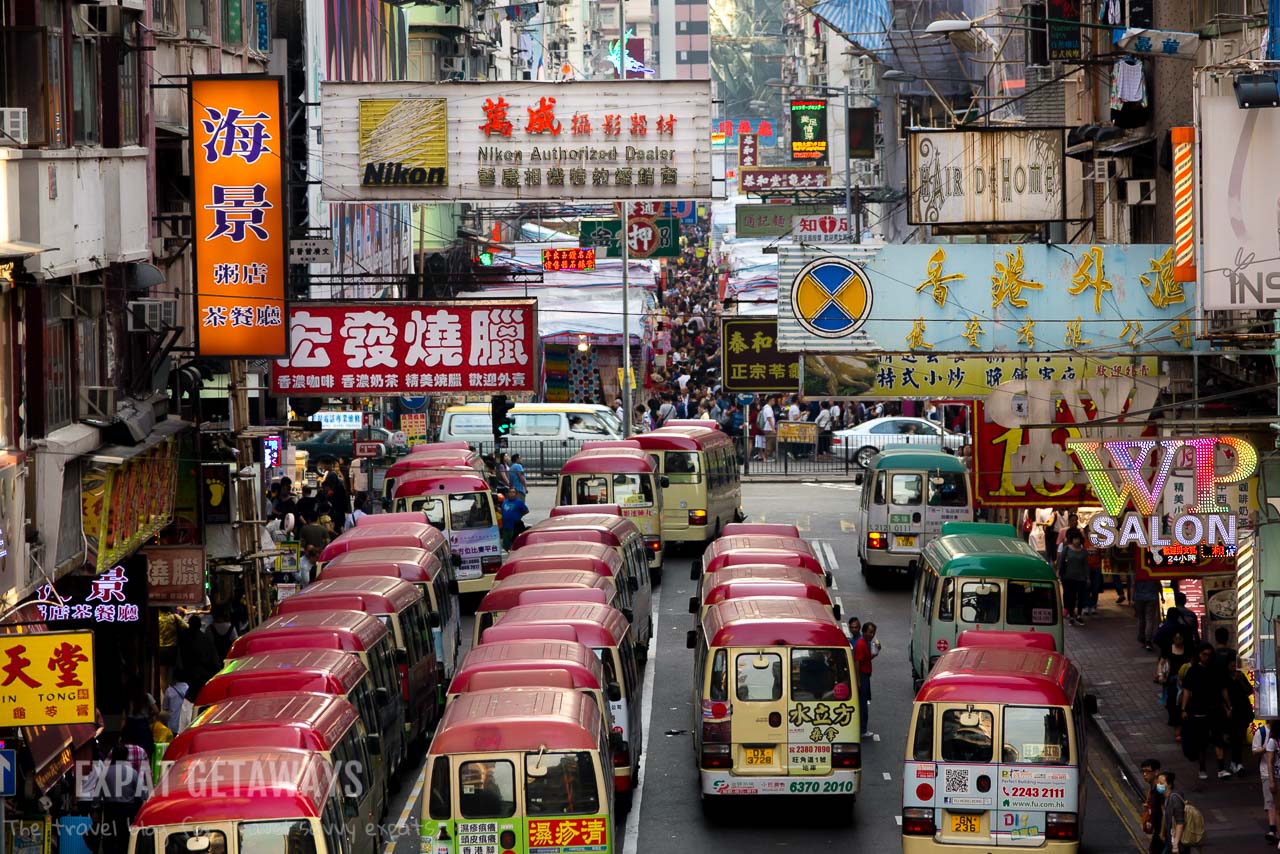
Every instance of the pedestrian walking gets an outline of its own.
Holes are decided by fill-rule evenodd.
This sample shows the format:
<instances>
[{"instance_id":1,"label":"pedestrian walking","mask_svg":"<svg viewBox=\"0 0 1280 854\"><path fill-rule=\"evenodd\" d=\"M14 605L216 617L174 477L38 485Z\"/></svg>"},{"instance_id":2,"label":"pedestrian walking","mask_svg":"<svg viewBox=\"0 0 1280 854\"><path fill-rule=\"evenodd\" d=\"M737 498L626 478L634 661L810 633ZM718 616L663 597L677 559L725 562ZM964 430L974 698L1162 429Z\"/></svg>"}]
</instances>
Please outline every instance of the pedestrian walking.
<instances>
[{"instance_id":1,"label":"pedestrian walking","mask_svg":"<svg viewBox=\"0 0 1280 854\"><path fill-rule=\"evenodd\" d=\"M1070 625L1084 626L1084 613L1089 575L1089 562L1082 535L1077 530L1067 540L1065 549L1057 555L1057 570L1063 584L1065 605Z\"/></svg>"},{"instance_id":2,"label":"pedestrian walking","mask_svg":"<svg viewBox=\"0 0 1280 854\"><path fill-rule=\"evenodd\" d=\"M1227 698L1231 714L1226 720L1226 735L1224 747L1229 763L1229 770L1238 777L1244 777L1247 771L1244 761L1245 745L1248 739L1248 730L1254 719L1253 697L1254 689L1246 676L1239 668L1239 657L1234 655L1228 663L1227 678Z\"/></svg>"},{"instance_id":3,"label":"pedestrian walking","mask_svg":"<svg viewBox=\"0 0 1280 854\"><path fill-rule=\"evenodd\" d=\"M511 461L508 473L511 488L514 489L518 496L522 499L527 495L528 491L527 482L521 456L518 452L511 456Z\"/></svg>"},{"instance_id":4,"label":"pedestrian walking","mask_svg":"<svg viewBox=\"0 0 1280 854\"><path fill-rule=\"evenodd\" d=\"M1232 717L1227 688L1214 665L1214 649L1209 643L1202 643L1197 650L1197 654L1187 667L1185 677L1180 678L1181 688L1180 705L1183 717L1182 750L1187 759L1198 762L1200 780L1208 779L1206 761L1210 748L1220 746L1218 735L1224 726L1224 720ZM1219 779L1231 777L1226 765L1223 754L1219 749L1217 753Z\"/></svg>"},{"instance_id":5,"label":"pedestrian walking","mask_svg":"<svg viewBox=\"0 0 1280 854\"><path fill-rule=\"evenodd\" d=\"M1157 788L1157 780L1162 766L1158 759L1148 758L1141 763L1140 772L1148 788L1142 817L1143 831L1150 835L1147 854L1161 854L1164 848L1163 829L1163 807L1164 797Z\"/></svg>"},{"instance_id":6,"label":"pedestrian walking","mask_svg":"<svg viewBox=\"0 0 1280 854\"><path fill-rule=\"evenodd\" d=\"M1159 610L1163 595L1163 589L1160 581L1148 578L1134 581L1133 588L1133 604L1137 621L1137 641L1148 651L1152 651L1154 637L1159 616Z\"/></svg>"},{"instance_id":7,"label":"pedestrian walking","mask_svg":"<svg viewBox=\"0 0 1280 854\"><path fill-rule=\"evenodd\" d=\"M858 674L860 723L862 739L872 739L876 734L869 729L869 706L872 698L871 683L873 668L873 659L878 656L881 646L876 637L877 628L875 623L869 621L861 626L861 635L854 647L853 655Z\"/></svg>"},{"instance_id":8,"label":"pedestrian walking","mask_svg":"<svg viewBox=\"0 0 1280 854\"><path fill-rule=\"evenodd\" d=\"M1186 824L1186 800L1176 788L1176 774L1172 771L1162 771L1157 778L1156 790L1163 798L1162 828L1161 833L1164 854L1181 854L1182 850L1180 840Z\"/></svg>"},{"instance_id":9,"label":"pedestrian walking","mask_svg":"<svg viewBox=\"0 0 1280 854\"><path fill-rule=\"evenodd\" d=\"M1262 792L1263 806L1267 819L1268 829L1264 838L1268 844L1277 844L1276 794L1280 778L1276 764L1277 754L1277 742L1275 736L1277 720L1273 718L1267 721L1255 731L1252 742L1252 755L1259 760L1259 773Z\"/></svg>"},{"instance_id":10,"label":"pedestrian walking","mask_svg":"<svg viewBox=\"0 0 1280 854\"><path fill-rule=\"evenodd\" d=\"M522 520L529 512L529 507L513 486L507 492L501 507L501 540L503 549L510 551L514 538L526 528Z\"/></svg>"}]
</instances>

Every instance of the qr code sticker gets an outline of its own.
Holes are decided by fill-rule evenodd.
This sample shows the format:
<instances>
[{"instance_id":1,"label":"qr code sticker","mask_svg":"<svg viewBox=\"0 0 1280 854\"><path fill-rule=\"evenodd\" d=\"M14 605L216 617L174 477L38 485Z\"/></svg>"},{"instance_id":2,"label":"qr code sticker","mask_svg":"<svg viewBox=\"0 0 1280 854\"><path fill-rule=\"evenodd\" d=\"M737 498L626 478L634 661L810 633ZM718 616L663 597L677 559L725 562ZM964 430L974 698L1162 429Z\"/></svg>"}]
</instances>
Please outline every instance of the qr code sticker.
<instances>
[{"instance_id":1,"label":"qr code sticker","mask_svg":"<svg viewBox=\"0 0 1280 854\"><path fill-rule=\"evenodd\" d=\"M944 793L949 794L959 794L967 792L970 787L970 771L967 769L945 769Z\"/></svg>"}]
</instances>

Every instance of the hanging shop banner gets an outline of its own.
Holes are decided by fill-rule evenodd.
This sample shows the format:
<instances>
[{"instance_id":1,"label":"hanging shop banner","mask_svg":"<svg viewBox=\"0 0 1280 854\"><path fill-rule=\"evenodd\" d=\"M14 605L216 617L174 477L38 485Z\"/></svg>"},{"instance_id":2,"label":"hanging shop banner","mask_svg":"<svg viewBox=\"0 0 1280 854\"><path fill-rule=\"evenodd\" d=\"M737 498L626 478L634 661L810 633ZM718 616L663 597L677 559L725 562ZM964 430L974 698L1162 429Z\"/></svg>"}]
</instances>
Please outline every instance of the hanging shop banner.
<instances>
[{"instance_id":1,"label":"hanging shop banner","mask_svg":"<svg viewBox=\"0 0 1280 854\"><path fill-rule=\"evenodd\" d=\"M426 413L418 413L401 413L400 418L400 430L406 434L407 446L411 448L428 442L428 417Z\"/></svg>"},{"instance_id":2,"label":"hanging shop banner","mask_svg":"<svg viewBox=\"0 0 1280 854\"><path fill-rule=\"evenodd\" d=\"M735 233L738 238L765 237L777 237L789 234L793 228L795 216L823 216L832 214L834 208L830 205L756 204L738 204L735 209Z\"/></svg>"},{"instance_id":3,"label":"hanging shop banner","mask_svg":"<svg viewBox=\"0 0 1280 854\"><path fill-rule=\"evenodd\" d=\"M170 546L150 545L141 550L147 561L147 590L148 604L152 606L197 605L203 604L205 594L205 551L203 546L174 545Z\"/></svg>"},{"instance_id":4,"label":"hanging shop banner","mask_svg":"<svg viewBox=\"0 0 1280 854\"><path fill-rule=\"evenodd\" d=\"M628 253L632 259L674 257L679 256L679 220L672 218L633 217L628 219ZM621 219L585 219L580 221L580 247L594 247L598 255L602 251L605 258L621 258L620 234L622 229Z\"/></svg>"},{"instance_id":5,"label":"hanging shop banner","mask_svg":"<svg viewBox=\"0 0 1280 854\"><path fill-rule=\"evenodd\" d=\"M1050 60L1077 60L1081 58L1081 29L1079 23L1081 15L1080 0L1047 0L1048 51Z\"/></svg>"},{"instance_id":6,"label":"hanging shop banner","mask_svg":"<svg viewBox=\"0 0 1280 854\"><path fill-rule=\"evenodd\" d=\"M791 160L825 164L828 156L827 114L827 104L825 100L803 99L793 99L790 103L791 145Z\"/></svg>"},{"instance_id":7,"label":"hanging shop banner","mask_svg":"<svg viewBox=\"0 0 1280 854\"><path fill-rule=\"evenodd\" d=\"M542 250L542 264L544 271L560 271L564 270L579 271L593 271L595 267L595 250L572 247L566 248L548 248Z\"/></svg>"},{"instance_id":8,"label":"hanging shop banner","mask_svg":"<svg viewBox=\"0 0 1280 854\"><path fill-rule=\"evenodd\" d=\"M739 189L743 192L763 192L771 190L819 189L830 186L831 178L831 170L826 167L756 167L740 169Z\"/></svg>"},{"instance_id":9,"label":"hanging shop banner","mask_svg":"<svg viewBox=\"0 0 1280 854\"><path fill-rule=\"evenodd\" d=\"M465 392L532 391L535 387L535 341L537 318L535 299L342 304L319 302L297 303L290 310L291 357L272 362L272 392L292 396L341 396L354 394L409 395L435 391Z\"/></svg>"},{"instance_id":10,"label":"hanging shop banner","mask_svg":"<svg viewBox=\"0 0 1280 854\"><path fill-rule=\"evenodd\" d=\"M1086 377L1081 379L1008 381L991 390L985 399L974 402L974 499L982 506L1036 507L1045 506L1080 506L1094 503L1086 470L1076 455L1068 451L1068 442L1081 434L1076 426L1102 418L1116 419L1088 431L1089 437L1136 440L1155 431L1146 423L1148 410L1155 405L1166 378L1159 376ZM1122 419L1127 412L1136 413L1132 422ZM1033 425L1060 424L1054 429Z\"/></svg>"},{"instance_id":11,"label":"hanging shop banner","mask_svg":"<svg viewBox=\"0 0 1280 854\"><path fill-rule=\"evenodd\" d=\"M601 81L454 83L324 83L321 87L322 111L325 117L325 201L359 201L610 201L621 199L702 199L711 197L710 134L710 82L687 80L621 80Z\"/></svg>"},{"instance_id":12,"label":"hanging shop banner","mask_svg":"<svg viewBox=\"0 0 1280 854\"><path fill-rule=\"evenodd\" d=\"M92 724L95 719L94 638L93 631L0 634L0 703L0 727L27 727L58 724Z\"/></svg>"},{"instance_id":13,"label":"hanging shop banner","mask_svg":"<svg viewBox=\"0 0 1280 854\"><path fill-rule=\"evenodd\" d=\"M1132 27L1125 30L1116 43L1117 49L1126 53L1139 54L1195 60L1200 44L1200 37L1198 33L1160 30Z\"/></svg>"},{"instance_id":14,"label":"hanging shop banner","mask_svg":"<svg viewBox=\"0 0 1280 854\"><path fill-rule=\"evenodd\" d=\"M776 123L770 118L753 118L719 119L713 121L711 139L714 147L727 146L736 147L742 135L756 135L758 147L775 147L777 142Z\"/></svg>"},{"instance_id":15,"label":"hanging shop banner","mask_svg":"<svg viewBox=\"0 0 1280 854\"><path fill-rule=\"evenodd\" d=\"M86 542L86 562L102 573L114 566L170 524L173 518L177 467L177 441L171 436L122 464L91 467L82 475L81 494L83 531Z\"/></svg>"},{"instance_id":16,"label":"hanging shop banner","mask_svg":"<svg viewBox=\"0 0 1280 854\"><path fill-rule=\"evenodd\" d=\"M230 466L226 464L204 464L201 471L202 487L202 516L206 525L219 524L230 524L234 518L233 504L234 498Z\"/></svg>"},{"instance_id":17,"label":"hanging shop banner","mask_svg":"<svg viewBox=\"0 0 1280 854\"><path fill-rule=\"evenodd\" d=\"M844 215L826 215L824 216L798 216L793 218L791 236L795 242L807 244L822 243L852 243L852 236L848 217Z\"/></svg>"},{"instance_id":18,"label":"hanging shop banner","mask_svg":"<svg viewBox=\"0 0 1280 854\"><path fill-rule=\"evenodd\" d=\"M145 606L139 562L131 562L135 579L131 582L125 565L121 564L95 577L71 576L60 580L60 586L70 591L62 594L50 583L39 587L33 602L42 619L50 623L83 622L94 624L115 623L135 623L140 620ZM199 602L203 602L203 588ZM61 628L81 628L81 626Z\"/></svg>"},{"instance_id":19,"label":"hanging shop banner","mask_svg":"<svg viewBox=\"0 0 1280 854\"><path fill-rule=\"evenodd\" d=\"M722 358L721 375L724 388L731 392L793 392L798 389L800 355L779 353L776 343L777 324L775 319L737 318L722 318L720 335Z\"/></svg>"},{"instance_id":20,"label":"hanging shop banner","mask_svg":"<svg viewBox=\"0 0 1280 854\"><path fill-rule=\"evenodd\" d=\"M1202 308L1220 310L1270 310L1280 305L1280 254L1276 245L1276 199L1280 197L1280 172L1275 165L1275 152L1280 149L1280 110L1240 110L1234 95L1204 97L1200 99L1199 132L1201 137L1200 196Z\"/></svg>"},{"instance_id":21,"label":"hanging shop banner","mask_svg":"<svg viewBox=\"0 0 1280 854\"><path fill-rule=\"evenodd\" d=\"M780 349L786 352L844 352L867 351L965 354L1069 353L1101 349L1145 355L1156 353L1182 354L1205 345L1194 338L1195 288L1174 282L1172 247L1165 245L916 245L822 249L779 246L778 287Z\"/></svg>"},{"instance_id":22,"label":"hanging shop banner","mask_svg":"<svg viewBox=\"0 0 1280 854\"><path fill-rule=\"evenodd\" d=\"M999 129L984 130L908 130L908 222L914 225L973 225L1057 221L1066 219L1066 195L1064 191L1064 131L1059 128L1039 129L1035 128Z\"/></svg>"},{"instance_id":23,"label":"hanging shop banner","mask_svg":"<svg viewBox=\"0 0 1280 854\"><path fill-rule=\"evenodd\" d=\"M289 244L287 239L286 134L284 130L283 78L254 75L221 75L214 77L193 77L189 82L192 133L190 147L194 218L194 266L197 350L201 357L250 357L281 356L287 352L285 326Z\"/></svg>"},{"instance_id":24,"label":"hanging shop banner","mask_svg":"<svg viewBox=\"0 0 1280 854\"><path fill-rule=\"evenodd\" d=\"M874 107L851 107L847 112L847 141L850 159L873 159L877 156L876 137L876 127L878 119L878 109Z\"/></svg>"},{"instance_id":25,"label":"hanging shop banner","mask_svg":"<svg viewBox=\"0 0 1280 854\"><path fill-rule=\"evenodd\" d=\"M923 355L883 355L870 357L850 355L806 355L805 360L806 394L814 396L902 398L983 398L1004 382L1028 380L1078 382L1087 378L1128 377L1141 381L1158 376L1158 362L1155 357L1103 358L1076 356L1000 356L978 357Z\"/></svg>"},{"instance_id":26,"label":"hanging shop banner","mask_svg":"<svg viewBox=\"0 0 1280 854\"><path fill-rule=\"evenodd\" d=\"M743 134L739 137L738 154L738 167L756 167L760 165L758 136L754 134Z\"/></svg>"}]
</instances>

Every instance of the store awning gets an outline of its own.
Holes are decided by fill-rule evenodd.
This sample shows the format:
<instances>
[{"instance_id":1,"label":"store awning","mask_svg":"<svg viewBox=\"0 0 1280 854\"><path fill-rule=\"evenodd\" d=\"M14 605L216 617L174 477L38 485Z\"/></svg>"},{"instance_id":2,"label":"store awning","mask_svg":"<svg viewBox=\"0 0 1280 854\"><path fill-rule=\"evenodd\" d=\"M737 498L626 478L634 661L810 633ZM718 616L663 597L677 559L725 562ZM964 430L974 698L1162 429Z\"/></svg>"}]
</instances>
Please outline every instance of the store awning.
<instances>
[{"instance_id":1,"label":"store awning","mask_svg":"<svg viewBox=\"0 0 1280 854\"><path fill-rule=\"evenodd\" d=\"M121 446L117 445L105 446L97 450L90 458L91 462L109 465L121 465L156 446L190 426L190 423L175 417L171 417L165 421L158 423L144 440L135 446Z\"/></svg>"},{"instance_id":2,"label":"store awning","mask_svg":"<svg viewBox=\"0 0 1280 854\"><path fill-rule=\"evenodd\" d=\"M48 246L22 241L10 241L0 240L0 259L9 258L24 258L50 251L55 251L57 247Z\"/></svg>"},{"instance_id":3,"label":"store awning","mask_svg":"<svg viewBox=\"0 0 1280 854\"><path fill-rule=\"evenodd\" d=\"M1103 146L1098 149L1098 153L1110 156L1133 152L1133 150L1138 148L1155 142L1155 136L1151 135L1145 135L1145 136L1123 139L1113 143Z\"/></svg>"}]
</instances>

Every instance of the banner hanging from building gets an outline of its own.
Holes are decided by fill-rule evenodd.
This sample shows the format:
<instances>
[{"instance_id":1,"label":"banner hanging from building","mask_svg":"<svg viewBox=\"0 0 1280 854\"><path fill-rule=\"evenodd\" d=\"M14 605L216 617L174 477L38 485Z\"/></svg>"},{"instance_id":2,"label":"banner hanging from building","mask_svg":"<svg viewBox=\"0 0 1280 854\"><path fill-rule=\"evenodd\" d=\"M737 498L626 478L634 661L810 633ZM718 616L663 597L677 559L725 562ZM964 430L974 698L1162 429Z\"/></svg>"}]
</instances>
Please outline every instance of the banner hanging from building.
<instances>
[{"instance_id":1,"label":"banner hanging from building","mask_svg":"<svg viewBox=\"0 0 1280 854\"><path fill-rule=\"evenodd\" d=\"M827 104L825 100L817 99L794 99L790 101L791 160L818 164L826 164L828 155Z\"/></svg>"},{"instance_id":2,"label":"banner hanging from building","mask_svg":"<svg viewBox=\"0 0 1280 854\"><path fill-rule=\"evenodd\" d=\"M193 276L195 285L195 320L198 355L206 357L276 357L287 353L285 328L288 261L286 158L287 141L284 129L283 78L254 75L221 75L191 78L189 91L192 132L190 146L194 220Z\"/></svg>"},{"instance_id":3,"label":"banner hanging from building","mask_svg":"<svg viewBox=\"0 0 1280 854\"><path fill-rule=\"evenodd\" d=\"M1202 307L1207 310L1250 310L1273 309L1280 304L1280 250L1277 246L1276 200L1280 197L1280 171L1276 167L1275 153L1280 150L1280 109L1240 110L1234 95L1204 97L1200 99L1199 131L1201 139L1200 221Z\"/></svg>"},{"instance_id":4,"label":"banner hanging from building","mask_svg":"<svg viewBox=\"0 0 1280 854\"><path fill-rule=\"evenodd\" d=\"M272 363L272 392L288 396L409 395L436 392L532 391L536 387L535 364L537 320L536 300L504 300L346 304L316 302L295 304L290 311L290 357Z\"/></svg>"},{"instance_id":5,"label":"banner hanging from building","mask_svg":"<svg viewBox=\"0 0 1280 854\"><path fill-rule=\"evenodd\" d=\"M205 548L201 545L150 545L141 550L147 560L148 604L152 606L197 605L203 603L205 595Z\"/></svg>"},{"instance_id":6,"label":"banner hanging from building","mask_svg":"<svg viewBox=\"0 0 1280 854\"><path fill-rule=\"evenodd\" d=\"M1050 60L1078 60L1081 56L1081 29L1079 24L1081 13L1080 0L1047 0L1048 53Z\"/></svg>"},{"instance_id":7,"label":"banner hanging from building","mask_svg":"<svg viewBox=\"0 0 1280 854\"><path fill-rule=\"evenodd\" d=\"M325 126L325 198L329 201L615 201L620 199L669 200L705 199L711 196L710 81L619 80L509 83L323 83L321 89Z\"/></svg>"},{"instance_id":8,"label":"banner hanging from building","mask_svg":"<svg viewBox=\"0 0 1280 854\"><path fill-rule=\"evenodd\" d=\"M778 291L780 349L786 352L837 353L870 351L968 355L1069 353L1103 349L1145 355L1157 353L1184 354L1205 345L1194 338L1195 287L1174 282L1172 247L1165 245L915 245L823 249L779 246Z\"/></svg>"},{"instance_id":9,"label":"banner hanging from building","mask_svg":"<svg viewBox=\"0 0 1280 854\"><path fill-rule=\"evenodd\" d=\"M738 204L735 208L735 233L738 238L761 237L777 237L789 234L794 226L794 218L802 216L820 216L833 214L833 205L753 204Z\"/></svg>"},{"instance_id":10,"label":"banner hanging from building","mask_svg":"<svg viewBox=\"0 0 1280 854\"><path fill-rule=\"evenodd\" d=\"M731 392L795 392L799 386L799 355L779 353L776 346L777 324L773 318L722 318L720 334L722 358L721 375L724 388Z\"/></svg>"},{"instance_id":11,"label":"banner hanging from building","mask_svg":"<svg viewBox=\"0 0 1280 854\"><path fill-rule=\"evenodd\" d=\"M1064 131L1059 128L995 128L978 130L909 130L908 135L908 220L911 225L976 225L1057 221L1066 218Z\"/></svg>"},{"instance_id":12,"label":"banner hanging from building","mask_svg":"<svg viewBox=\"0 0 1280 854\"><path fill-rule=\"evenodd\" d=\"M86 542L86 560L99 574L113 567L172 522L177 470L177 440L171 436L122 464L92 467L82 475L81 494L83 531Z\"/></svg>"},{"instance_id":13,"label":"banner hanging from building","mask_svg":"<svg viewBox=\"0 0 1280 854\"><path fill-rule=\"evenodd\" d=\"M0 685L0 727L28 727L59 724L91 724L95 721L94 636L92 631L0 634Z\"/></svg>"}]
</instances>

